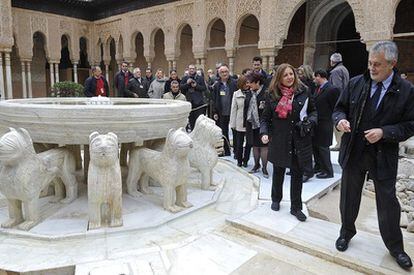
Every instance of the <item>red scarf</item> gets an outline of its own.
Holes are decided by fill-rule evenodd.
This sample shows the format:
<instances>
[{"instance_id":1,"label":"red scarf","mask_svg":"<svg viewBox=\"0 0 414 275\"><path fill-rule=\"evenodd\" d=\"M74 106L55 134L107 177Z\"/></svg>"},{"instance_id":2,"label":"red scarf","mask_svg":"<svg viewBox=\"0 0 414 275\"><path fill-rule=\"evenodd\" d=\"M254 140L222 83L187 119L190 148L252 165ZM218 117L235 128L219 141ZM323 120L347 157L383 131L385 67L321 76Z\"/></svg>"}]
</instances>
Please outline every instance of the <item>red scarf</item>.
<instances>
[{"instance_id":1,"label":"red scarf","mask_svg":"<svg viewBox=\"0 0 414 275\"><path fill-rule=\"evenodd\" d=\"M288 114L292 112L292 100L294 93L294 92L293 88L289 88L282 85L280 85L279 88L282 94L282 96L279 101L277 106L276 106L275 110L278 114L279 118L286 119L288 115Z\"/></svg>"}]
</instances>

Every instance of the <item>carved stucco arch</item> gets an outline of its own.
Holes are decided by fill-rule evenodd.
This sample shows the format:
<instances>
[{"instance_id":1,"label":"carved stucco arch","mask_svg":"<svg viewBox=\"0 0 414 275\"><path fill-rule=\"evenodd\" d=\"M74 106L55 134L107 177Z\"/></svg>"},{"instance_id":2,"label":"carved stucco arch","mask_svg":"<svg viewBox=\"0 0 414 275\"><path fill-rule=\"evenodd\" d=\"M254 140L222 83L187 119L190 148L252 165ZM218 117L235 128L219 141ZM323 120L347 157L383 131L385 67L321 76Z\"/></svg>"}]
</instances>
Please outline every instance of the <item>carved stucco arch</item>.
<instances>
[{"instance_id":1,"label":"carved stucco arch","mask_svg":"<svg viewBox=\"0 0 414 275\"><path fill-rule=\"evenodd\" d=\"M116 54L115 54L117 61L123 59L124 49L124 44L122 34L120 34L117 41L115 41L116 43Z\"/></svg>"},{"instance_id":2,"label":"carved stucco arch","mask_svg":"<svg viewBox=\"0 0 414 275\"><path fill-rule=\"evenodd\" d=\"M209 46L210 37L212 28L214 24L220 20L223 22L225 30L225 40L226 40L227 26L226 21L219 17L215 17L211 19L207 25L205 32L206 34L204 43L204 47L206 50ZM225 42L226 45L226 41Z\"/></svg>"},{"instance_id":3,"label":"carved stucco arch","mask_svg":"<svg viewBox=\"0 0 414 275\"><path fill-rule=\"evenodd\" d=\"M31 47L33 50L34 44L34 35L37 33L41 35L43 39L43 45L45 53L45 56L48 61L50 58L50 51L48 47L48 43L46 34L39 30L35 30L37 31L33 31L32 36L32 40Z\"/></svg>"},{"instance_id":4,"label":"carved stucco arch","mask_svg":"<svg viewBox=\"0 0 414 275\"><path fill-rule=\"evenodd\" d=\"M258 29L259 35L259 42L260 40L260 21L258 16L252 13L246 13L243 15L239 16L237 20L236 21L235 35L233 41L234 45L238 45L240 36L241 26L243 22L247 17L252 16L257 20L259 27L259 31Z\"/></svg>"},{"instance_id":5,"label":"carved stucco arch","mask_svg":"<svg viewBox=\"0 0 414 275\"><path fill-rule=\"evenodd\" d=\"M73 46L72 39L70 34L66 32L65 32L63 33L62 33L60 37L61 37L61 39L65 36L68 42L69 59L72 60L73 60L73 53L74 49L71 47Z\"/></svg>"},{"instance_id":6,"label":"carved stucco arch","mask_svg":"<svg viewBox=\"0 0 414 275\"><path fill-rule=\"evenodd\" d=\"M117 47L116 40L111 34L106 40L104 43L104 59L105 61L109 61L111 59L110 52L110 46L112 41L114 41L115 47L115 54L117 51ZM105 59L107 58L108 60Z\"/></svg>"},{"instance_id":7,"label":"carved stucco arch","mask_svg":"<svg viewBox=\"0 0 414 275\"><path fill-rule=\"evenodd\" d=\"M143 41L143 48L145 44L145 40L143 32L140 30L134 30L131 36L130 37L130 42L129 47L130 45L129 51L132 56L135 60L136 54L135 56L136 50L136 44L135 46L136 39L139 34L141 34Z\"/></svg>"},{"instance_id":8,"label":"carved stucco arch","mask_svg":"<svg viewBox=\"0 0 414 275\"><path fill-rule=\"evenodd\" d=\"M148 41L148 43L145 43L145 35L144 38L144 55L150 57L154 57L155 53L155 37L158 31L160 31L163 33L164 37L164 44L165 46L166 34L162 27L155 27L150 33ZM147 48L146 46L147 44Z\"/></svg>"},{"instance_id":9,"label":"carved stucco arch","mask_svg":"<svg viewBox=\"0 0 414 275\"><path fill-rule=\"evenodd\" d=\"M294 16L298 10L307 0L280 0L277 5L276 10L279 14L276 25L274 37L276 46L282 48L283 42L287 37L290 24ZM364 26L365 19L361 2L361 0L345 0L351 8L355 18L355 23L357 32L361 34L365 31Z\"/></svg>"},{"instance_id":10,"label":"carved stucco arch","mask_svg":"<svg viewBox=\"0 0 414 275\"><path fill-rule=\"evenodd\" d=\"M87 59L90 65L93 61L93 53L91 48L90 39L86 36L82 35L80 36L79 36L77 40L77 44L79 45L79 53L81 49L80 44L80 42L82 38L85 40L86 46ZM80 60L79 61L80 63Z\"/></svg>"},{"instance_id":11,"label":"carved stucco arch","mask_svg":"<svg viewBox=\"0 0 414 275\"><path fill-rule=\"evenodd\" d=\"M392 6L392 14L393 14L391 22L391 29L393 32L394 34L394 27L396 22L397 16L397 12L398 6L404 1L408 1L406 0L393 0L394 2Z\"/></svg>"},{"instance_id":12,"label":"carved stucco arch","mask_svg":"<svg viewBox=\"0 0 414 275\"><path fill-rule=\"evenodd\" d=\"M312 43L316 41L318 32L320 25L324 19L329 13L331 10L340 5L346 4L348 2L345 0L326 0L322 2L315 8L315 10L309 17L308 21L306 25L305 36L306 41ZM347 8L350 7L349 4L345 7ZM341 21L338 18L337 19L337 21ZM351 11L349 12L352 12L352 8L351 6Z\"/></svg>"},{"instance_id":13,"label":"carved stucco arch","mask_svg":"<svg viewBox=\"0 0 414 275\"><path fill-rule=\"evenodd\" d=\"M177 30L175 34L175 54L177 57L181 55L181 49L180 51L181 45L181 35L183 30L187 25L191 28L192 34L192 41L193 47L195 43L194 38L194 29L188 21L182 21L178 26L176 30Z\"/></svg>"}]
</instances>

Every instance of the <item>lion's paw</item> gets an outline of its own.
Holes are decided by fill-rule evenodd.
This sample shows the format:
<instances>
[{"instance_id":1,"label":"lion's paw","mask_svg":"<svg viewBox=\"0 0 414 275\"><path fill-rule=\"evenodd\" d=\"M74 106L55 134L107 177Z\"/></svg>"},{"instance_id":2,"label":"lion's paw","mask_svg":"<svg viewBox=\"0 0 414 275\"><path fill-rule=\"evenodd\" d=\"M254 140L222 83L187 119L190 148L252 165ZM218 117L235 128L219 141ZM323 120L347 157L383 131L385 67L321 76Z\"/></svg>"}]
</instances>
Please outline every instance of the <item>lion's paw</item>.
<instances>
[{"instance_id":1,"label":"lion's paw","mask_svg":"<svg viewBox=\"0 0 414 275\"><path fill-rule=\"evenodd\" d=\"M16 219L10 219L5 222L1 224L1 227L6 228L10 228L22 222L22 220Z\"/></svg>"},{"instance_id":2,"label":"lion's paw","mask_svg":"<svg viewBox=\"0 0 414 275\"><path fill-rule=\"evenodd\" d=\"M183 202L177 203L178 206L186 208L189 208L193 206L193 204L189 203L191 202L185 201Z\"/></svg>"},{"instance_id":3,"label":"lion's paw","mask_svg":"<svg viewBox=\"0 0 414 275\"><path fill-rule=\"evenodd\" d=\"M169 211L171 211L169 212L176 213L182 211L184 208L181 207L176 205L172 205L174 206L170 206L165 209Z\"/></svg>"},{"instance_id":4,"label":"lion's paw","mask_svg":"<svg viewBox=\"0 0 414 275\"><path fill-rule=\"evenodd\" d=\"M37 224L37 221L26 221L18 225L18 228L22 230L27 231L29 230Z\"/></svg>"}]
</instances>

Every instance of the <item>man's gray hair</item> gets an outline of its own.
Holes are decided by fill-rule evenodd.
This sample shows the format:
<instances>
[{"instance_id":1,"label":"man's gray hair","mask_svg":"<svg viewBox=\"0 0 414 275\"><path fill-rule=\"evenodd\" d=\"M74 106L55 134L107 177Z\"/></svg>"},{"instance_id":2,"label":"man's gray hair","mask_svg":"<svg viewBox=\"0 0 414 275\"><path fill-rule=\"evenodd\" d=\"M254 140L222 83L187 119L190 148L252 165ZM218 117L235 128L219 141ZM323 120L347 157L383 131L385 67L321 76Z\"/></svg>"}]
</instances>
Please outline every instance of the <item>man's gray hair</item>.
<instances>
[{"instance_id":1,"label":"man's gray hair","mask_svg":"<svg viewBox=\"0 0 414 275\"><path fill-rule=\"evenodd\" d=\"M137 68L134 68L133 72L134 74L141 71L139 67L135 67Z\"/></svg>"},{"instance_id":2,"label":"man's gray hair","mask_svg":"<svg viewBox=\"0 0 414 275\"><path fill-rule=\"evenodd\" d=\"M370 54L374 53L375 54L384 53L385 57L385 58L388 62L397 61L398 61L398 48L396 44L394 42L390 41L380 41L378 42L377 42L372 46L370 50Z\"/></svg>"},{"instance_id":3,"label":"man's gray hair","mask_svg":"<svg viewBox=\"0 0 414 275\"><path fill-rule=\"evenodd\" d=\"M335 53L331 55L330 60L335 63L338 63L343 61L342 56L340 53Z\"/></svg>"}]
</instances>

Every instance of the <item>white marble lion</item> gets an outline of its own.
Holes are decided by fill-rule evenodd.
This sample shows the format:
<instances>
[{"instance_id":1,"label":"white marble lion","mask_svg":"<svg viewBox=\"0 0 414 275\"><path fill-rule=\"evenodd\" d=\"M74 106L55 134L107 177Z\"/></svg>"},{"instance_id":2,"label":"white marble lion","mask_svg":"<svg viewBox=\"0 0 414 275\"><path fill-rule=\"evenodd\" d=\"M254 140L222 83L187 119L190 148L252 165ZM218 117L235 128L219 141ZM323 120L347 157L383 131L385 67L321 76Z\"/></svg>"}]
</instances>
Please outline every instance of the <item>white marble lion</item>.
<instances>
[{"instance_id":1,"label":"white marble lion","mask_svg":"<svg viewBox=\"0 0 414 275\"><path fill-rule=\"evenodd\" d=\"M88 172L88 196L89 218L89 229L95 229L101 227L103 220L108 220L111 227L122 226L122 187L121 170L119 161L118 144L118 138L115 133L110 132L105 135L101 135L97 132L93 132L90 136L90 160Z\"/></svg>"},{"instance_id":2,"label":"white marble lion","mask_svg":"<svg viewBox=\"0 0 414 275\"><path fill-rule=\"evenodd\" d=\"M201 185L202 189L214 189L212 174L213 169L217 163L218 159L218 155L215 146L218 141L222 139L222 130L217 126L213 120L203 115L202 115L197 118L194 129L190 134L193 141L193 149L190 151L189 156L190 165L195 168L201 172Z\"/></svg>"},{"instance_id":3,"label":"white marble lion","mask_svg":"<svg viewBox=\"0 0 414 275\"><path fill-rule=\"evenodd\" d=\"M39 222L39 197L42 190L48 187L51 182L55 182L56 177L63 181L66 191L66 198L60 201L67 204L77 198L77 182L75 177L76 163L75 158L69 149L63 148L52 149L38 154L35 153L32 140L27 130L22 128L18 129L10 128L9 132L3 135L0 139L0 192L8 199L9 216L9 220L3 223L1 227L8 228L17 225L19 229L28 230L34 226ZM63 194L55 194L59 196Z\"/></svg>"},{"instance_id":4,"label":"white marble lion","mask_svg":"<svg viewBox=\"0 0 414 275\"><path fill-rule=\"evenodd\" d=\"M190 168L188 158L188 154L193 146L191 138L181 128L177 130L171 129L167 136L163 151L161 152L145 148L135 148L130 151L129 168L127 180L127 191L131 196L141 196L137 190L137 183L139 180L140 191L144 193L149 193L148 185L149 177L159 183L162 187L164 192L163 207L170 212L178 212L193 205L187 201L187 184Z\"/></svg>"}]
</instances>

